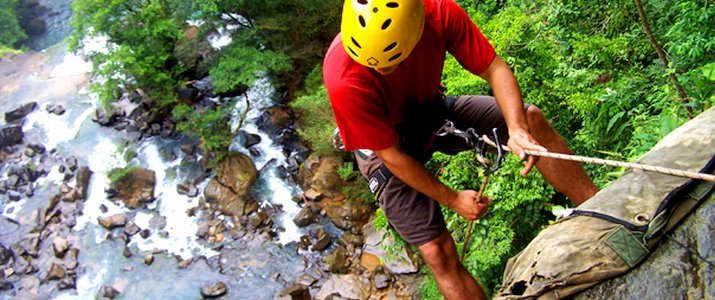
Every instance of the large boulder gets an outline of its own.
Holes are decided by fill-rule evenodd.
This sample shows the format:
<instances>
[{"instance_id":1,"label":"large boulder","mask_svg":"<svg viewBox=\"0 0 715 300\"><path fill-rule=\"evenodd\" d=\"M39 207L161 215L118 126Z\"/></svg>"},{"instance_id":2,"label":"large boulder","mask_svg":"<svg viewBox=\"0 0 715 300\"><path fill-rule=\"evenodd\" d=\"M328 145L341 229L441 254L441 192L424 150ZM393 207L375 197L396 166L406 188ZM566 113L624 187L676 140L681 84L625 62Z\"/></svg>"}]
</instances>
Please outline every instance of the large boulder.
<instances>
[{"instance_id":1,"label":"large boulder","mask_svg":"<svg viewBox=\"0 0 715 300\"><path fill-rule=\"evenodd\" d=\"M210 181L204 192L206 199L211 203L218 203L220 211L225 214L235 216L240 216L245 214L249 214L257 209L257 205L251 194L250 189L257 179L258 173L255 165L249 157L239 152L233 152L219 162L217 166L217 174L215 178Z\"/></svg>"},{"instance_id":2,"label":"large boulder","mask_svg":"<svg viewBox=\"0 0 715 300\"><path fill-rule=\"evenodd\" d=\"M339 228L350 231L353 227L360 227L367 223L372 214L376 209L373 203L372 203L358 199L349 200L341 196L334 199L327 198L320 202L330 220Z\"/></svg>"},{"instance_id":3,"label":"large boulder","mask_svg":"<svg viewBox=\"0 0 715 300\"><path fill-rule=\"evenodd\" d=\"M301 187L305 190L313 189L324 195L330 197L334 197L340 194L343 186L343 181L338 175L337 170L342 166L343 162L342 157L330 156L321 156L314 153L309 156L300 167L298 176Z\"/></svg>"},{"instance_id":4,"label":"large boulder","mask_svg":"<svg viewBox=\"0 0 715 300\"><path fill-rule=\"evenodd\" d=\"M113 171L118 173L111 185L112 190L116 193L115 197L123 202L128 208L139 208L144 207L146 203L152 202L154 199L155 184L156 178L155 173L153 170L141 168L130 168L128 169Z\"/></svg>"},{"instance_id":5,"label":"large boulder","mask_svg":"<svg viewBox=\"0 0 715 300\"><path fill-rule=\"evenodd\" d=\"M21 126L15 125L7 125L0 128L0 147L11 146L16 145L22 143L24 138L24 134Z\"/></svg>"},{"instance_id":6,"label":"large boulder","mask_svg":"<svg viewBox=\"0 0 715 300\"><path fill-rule=\"evenodd\" d=\"M37 109L38 105L36 102L30 102L16 109L9 111L5 113L5 122L10 123L24 118L36 109Z\"/></svg>"}]
</instances>

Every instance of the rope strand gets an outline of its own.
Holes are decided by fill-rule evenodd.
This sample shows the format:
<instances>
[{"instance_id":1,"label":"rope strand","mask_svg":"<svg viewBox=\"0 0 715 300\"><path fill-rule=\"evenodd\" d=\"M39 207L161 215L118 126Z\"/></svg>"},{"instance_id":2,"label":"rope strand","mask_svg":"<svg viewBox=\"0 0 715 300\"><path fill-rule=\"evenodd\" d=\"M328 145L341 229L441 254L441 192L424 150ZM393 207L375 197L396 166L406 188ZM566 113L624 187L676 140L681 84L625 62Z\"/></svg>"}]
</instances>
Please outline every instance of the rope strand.
<instances>
[{"instance_id":1,"label":"rope strand","mask_svg":"<svg viewBox=\"0 0 715 300\"><path fill-rule=\"evenodd\" d=\"M705 180L703 181L715 182L715 175L701 173L682 170L648 165L595 158L582 156L548 152L544 151L529 150L525 149L525 153L529 155L543 157L580 162L587 163L606 165L631 169L636 169L687 178ZM482 138L486 143L494 147L497 145L485 135ZM502 145L503 150L512 152L511 150L507 145Z\"/></svg>"}]
</instances>

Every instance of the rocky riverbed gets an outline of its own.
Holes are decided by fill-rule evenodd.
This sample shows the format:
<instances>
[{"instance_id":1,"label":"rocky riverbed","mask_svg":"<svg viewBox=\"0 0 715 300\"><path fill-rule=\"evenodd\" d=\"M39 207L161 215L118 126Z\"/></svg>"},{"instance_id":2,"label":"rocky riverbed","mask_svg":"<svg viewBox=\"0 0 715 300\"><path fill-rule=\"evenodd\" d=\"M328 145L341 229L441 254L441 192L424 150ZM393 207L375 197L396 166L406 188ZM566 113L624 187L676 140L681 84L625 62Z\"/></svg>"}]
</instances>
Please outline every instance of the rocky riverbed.
<instances>
[{"instance_id":1,"label":"rocky riverbed","mask_svg":"<svg viewBox=\"0 0 715 300\"><path fill-rule=\"evenodd\" d=\"M335 172L342 164L342 157L310 155L310 150L301 145L294 127L295 117L283 104L282 95L263 81L245 91L255 100L247 122L233 142L231 155L216 165L209 164L195 138L178 133L172 120L154 114L151 101L138 89L123 96L109 109L101 108L89 89L91 66L78 56L66 52L65 45L61 43L42 50L6 56L0 62L0 99L4 121L0 130L0 299L94 298L242 298L326 299L336 297L351 299L414 298L422 277L418 260L408 251L385 251L391 242L369 222L375 208L369 200L349 199L341 192L345 184ZM198 106L213 104L216 98L210 91L210 78L201 78L188 85L182 94ZM68 0L48 6L47 16L58 17L65 13L51 13L56 7L68 7ZM112 169L126 170L119 177ZM236 106L237 114L245 108Z\"/></svg>"}]
</instances>

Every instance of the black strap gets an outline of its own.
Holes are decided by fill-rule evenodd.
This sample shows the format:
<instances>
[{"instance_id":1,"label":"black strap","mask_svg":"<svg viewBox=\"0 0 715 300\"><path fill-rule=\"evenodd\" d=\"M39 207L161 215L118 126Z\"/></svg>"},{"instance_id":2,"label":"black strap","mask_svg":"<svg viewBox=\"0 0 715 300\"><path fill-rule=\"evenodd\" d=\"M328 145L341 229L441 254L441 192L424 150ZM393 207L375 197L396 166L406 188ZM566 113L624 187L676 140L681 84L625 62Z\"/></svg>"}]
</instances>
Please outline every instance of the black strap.
<instances>
[{"instance_id":1,"label":"black strap","mask_svg":"<svg viewBox=\"0 0 715 300\"><path fill-rule=\"evenodd\" d=\"M384 164L380 164L378 168L370 174L368 182L369 187L376 200L378 198L390 178L394 176L390 170Z\"/></svg>"},{"instance_id":2,"label":"black strap","mask_svg":"<svg viewBox=\"0 0 715 300\"><path fill-rule=\"evenodd\" d=\"M664 212L669 219L669 217L684 197L693 191L702 180L692 179L671 191L663 200L656 210L654 216L657 216ZM645 233L648 229L649 225L638 226L627 221L605 214L599 212L575 209L572 214L575 216L586 216L598 218L621 225L632 231L639 231ZM715 168L715 157L714 155L703 169L699 172L708 174L712 173ZM699 202L708 197L715 189L715 185L711 185L708 190L693 198Z\"/></svg>"}]
</instances>

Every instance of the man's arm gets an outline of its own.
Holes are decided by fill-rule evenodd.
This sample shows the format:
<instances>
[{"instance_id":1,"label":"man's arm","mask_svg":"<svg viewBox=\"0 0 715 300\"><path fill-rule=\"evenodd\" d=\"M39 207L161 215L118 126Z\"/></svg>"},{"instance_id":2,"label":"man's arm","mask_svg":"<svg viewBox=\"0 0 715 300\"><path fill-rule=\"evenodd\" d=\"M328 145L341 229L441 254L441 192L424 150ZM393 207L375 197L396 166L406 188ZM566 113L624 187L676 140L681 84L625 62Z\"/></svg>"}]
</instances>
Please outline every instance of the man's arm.
<instances>
[{"instance_id":1,"label":"man's arm","mask_svg":"<svg viewBox=\"0 0 715 300\"><path fill-rule=\"evenodd\" d=\"M519 156L522 160L527 157L523 149L546 151L546 149L539 145L529 132L529 127L526 116L521 92L516 79L509 67L499 56L496 56L485 71L478 75L489 83L492 89L498 105L504 116L509 132L509 137L508 145L513 152ZM530 171L536 162L536 157L530 155L524 168L520 174L525 177Z\"/></svg>"},{"instance_id":2,"label":"man's arm","mask_svg":"<svg viewBox=\"0 0 715 300\"><path fill-rule=\"evenodd\" d=\"M387 167L393 174L411 187L437 201L441 204L454 210L466 219L473 220L482 216L487 210L488 205L491 201L487 198L483 196L482 201L478 201L477 196L477 192L473 190L466 190L459 192L454 191L437 180L423 165L400 149L398 146L392 146L388 148L380 150L375 150L374 153L384 162Z\"/></svg>"}]
</instances>

